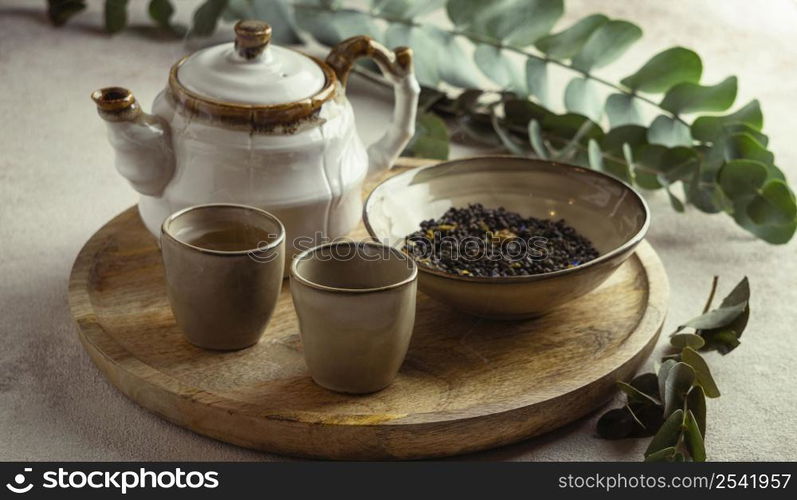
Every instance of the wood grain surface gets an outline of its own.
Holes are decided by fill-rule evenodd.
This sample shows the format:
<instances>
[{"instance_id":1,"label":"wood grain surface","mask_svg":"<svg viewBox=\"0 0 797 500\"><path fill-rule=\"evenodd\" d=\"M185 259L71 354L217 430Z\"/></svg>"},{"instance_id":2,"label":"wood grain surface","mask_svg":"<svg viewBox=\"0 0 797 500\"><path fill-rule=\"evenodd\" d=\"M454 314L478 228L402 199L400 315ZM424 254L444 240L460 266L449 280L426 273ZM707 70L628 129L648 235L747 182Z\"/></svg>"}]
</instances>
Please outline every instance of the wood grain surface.
<instances>
[{"instance_id":1,"label":"wood grain surface","mask_svg":"<svg viewBox=\"0 0 797 500\"><path fill-rule=\"evenodd\" d=\"M114 385L144 408L195 432L241 446L288 455L335 459L408 459L454 455L516 442L558 428L602 406L614 393L614 381L629 378L652 351L664 320L669 299L668 279L658 257L646 241L608 281L592 293L541 318L519 322L496 322L464 316L420 294L415 329L408 356L395 383L381 392L364 396L341 395L314 385L304 365L297 324L286 281L274 316L259 344L241 351L224 353L205 351L189 344L175 324L166 296L160 254L155 240L143 226L133 206L102 227L85 245L75 261L70 280L69 296L72 313L78 325L80 340L94 362ZM354 235L365 237L362 227Z\"/></svg>"}]
</instances>

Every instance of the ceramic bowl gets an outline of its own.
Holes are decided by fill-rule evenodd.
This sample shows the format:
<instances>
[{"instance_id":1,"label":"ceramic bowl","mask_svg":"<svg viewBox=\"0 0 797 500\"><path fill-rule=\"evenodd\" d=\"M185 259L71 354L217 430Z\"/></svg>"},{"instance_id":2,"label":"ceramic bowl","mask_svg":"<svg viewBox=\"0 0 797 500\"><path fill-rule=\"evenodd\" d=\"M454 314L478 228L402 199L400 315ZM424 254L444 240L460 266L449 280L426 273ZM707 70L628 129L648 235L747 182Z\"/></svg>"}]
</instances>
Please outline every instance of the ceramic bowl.
<instances>
[{"instance_id":1,"label":"ceramic bowl","mask_svg":"<svg viewBox=\"0 0 797 500\"><path fill-rule=\"evenodd\" d=\"M538 316L589 292L605 281L630 255L646 234L649 224L649 210L643 198L628 185L606 174L575 166L540 160L505 156L492 156L454 160L419 169L408 170L385 180L374 189L365 203L363 220L372 239L399 248L403 247L405 236L417 230L421 221L438 218L450 207L464 207L471 203L480 203L489 208L503 207L526 216L550 219L562 219L591 241L600 254L599 258L569 269L536 275L488 278L451 275L419 264L419 287L427 295L466 313L494 319L520 319Z\"/></svg>"}]
</instances>

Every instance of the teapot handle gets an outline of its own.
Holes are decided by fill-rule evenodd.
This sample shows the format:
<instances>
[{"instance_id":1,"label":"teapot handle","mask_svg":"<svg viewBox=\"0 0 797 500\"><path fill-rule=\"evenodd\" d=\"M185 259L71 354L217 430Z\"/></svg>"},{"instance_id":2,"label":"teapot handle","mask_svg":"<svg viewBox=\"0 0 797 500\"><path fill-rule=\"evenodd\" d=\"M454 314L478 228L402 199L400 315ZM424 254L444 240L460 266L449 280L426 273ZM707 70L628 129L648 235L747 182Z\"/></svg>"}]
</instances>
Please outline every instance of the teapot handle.
<instances>
[{"instance_id":1,"label":"teapot handle","mask_svg":"<svg viewBox=\"0 0 797 500\"><path fill-rule=\"evenodd\" d=\"M335 72L341 84L345 88L349 74L356 60L362 57L368 57L374 60L379 67L384 77L393 84L395 100L392 123L381 138L368 147L369 175L390 168L414 134L418 100L420 92L420 87L415 77L412 62L412 49L405 47L399 47L392 51L367 36L356 36L345 40L333 47L326 60Z\"/></svg>"}]
</instances>

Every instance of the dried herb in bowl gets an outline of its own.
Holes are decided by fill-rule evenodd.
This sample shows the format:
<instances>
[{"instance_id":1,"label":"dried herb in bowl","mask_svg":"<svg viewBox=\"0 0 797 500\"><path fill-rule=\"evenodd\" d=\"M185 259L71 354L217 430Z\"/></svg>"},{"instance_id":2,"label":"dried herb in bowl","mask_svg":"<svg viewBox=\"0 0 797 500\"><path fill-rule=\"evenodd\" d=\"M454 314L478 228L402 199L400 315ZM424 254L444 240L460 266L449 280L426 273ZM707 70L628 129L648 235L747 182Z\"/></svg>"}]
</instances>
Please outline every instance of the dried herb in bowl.
<instances>
[{"instance_id":1,"label":"dried herb in bowl","mask_svg":"<svg viewBox=\"0 0 797 500\"><path fill-rule=\"evenodd\" d=\"M405 237L404 251L416 260L420 265L440 271L461 276L488 277L525 276L557 271L577 266L596 258L599 254L588 239L579 234L563 220L556 221L523 216L500 207L496 209L486 208L481 204L471 204L464 208L451 208L439 218L423 221L419 230Z\"/></svg>"}]
</instances>

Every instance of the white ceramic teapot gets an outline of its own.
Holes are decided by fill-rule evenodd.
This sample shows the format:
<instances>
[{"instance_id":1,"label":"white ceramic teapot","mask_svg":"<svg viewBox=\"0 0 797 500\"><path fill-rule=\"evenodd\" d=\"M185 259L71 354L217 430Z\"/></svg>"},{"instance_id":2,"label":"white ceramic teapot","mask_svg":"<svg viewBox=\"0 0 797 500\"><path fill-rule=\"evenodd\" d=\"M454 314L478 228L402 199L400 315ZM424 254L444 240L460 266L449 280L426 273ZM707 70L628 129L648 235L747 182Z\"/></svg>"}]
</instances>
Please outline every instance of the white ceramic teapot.
<instances>
[{"instance_id":1,"label":"white ceramic teapot","mask_svg":"<svg viewBox=\"0 0 797 500\"><path fill-rule=\"evenodd\" d=\"M139 212L148 230L158 236L162 221L170 214L187 206L212 202L232 202L260 207L280 217L286 229L288 256L299 251L295 242L343 236L358 223L361 213L361 186L366 175L389 168L413 135L419 86L413 74L411 49L401 47L392 52L365 35L348 39L333 47L325 62L296 51L270 44L271 27L261 21L242 21L235 25L236 41L210 47L183 58L172 67L166 88L155 98L151 114L144 113L129 90L119 87L102 88L92 94L101 117L107 121L110 142L116 149L116 168L140 194ZM395 87L394 117L384 136L366 150L356 132L353 111L344 94L347 78L356 58L371 57Z\"/></svg>"}]
</instances>

